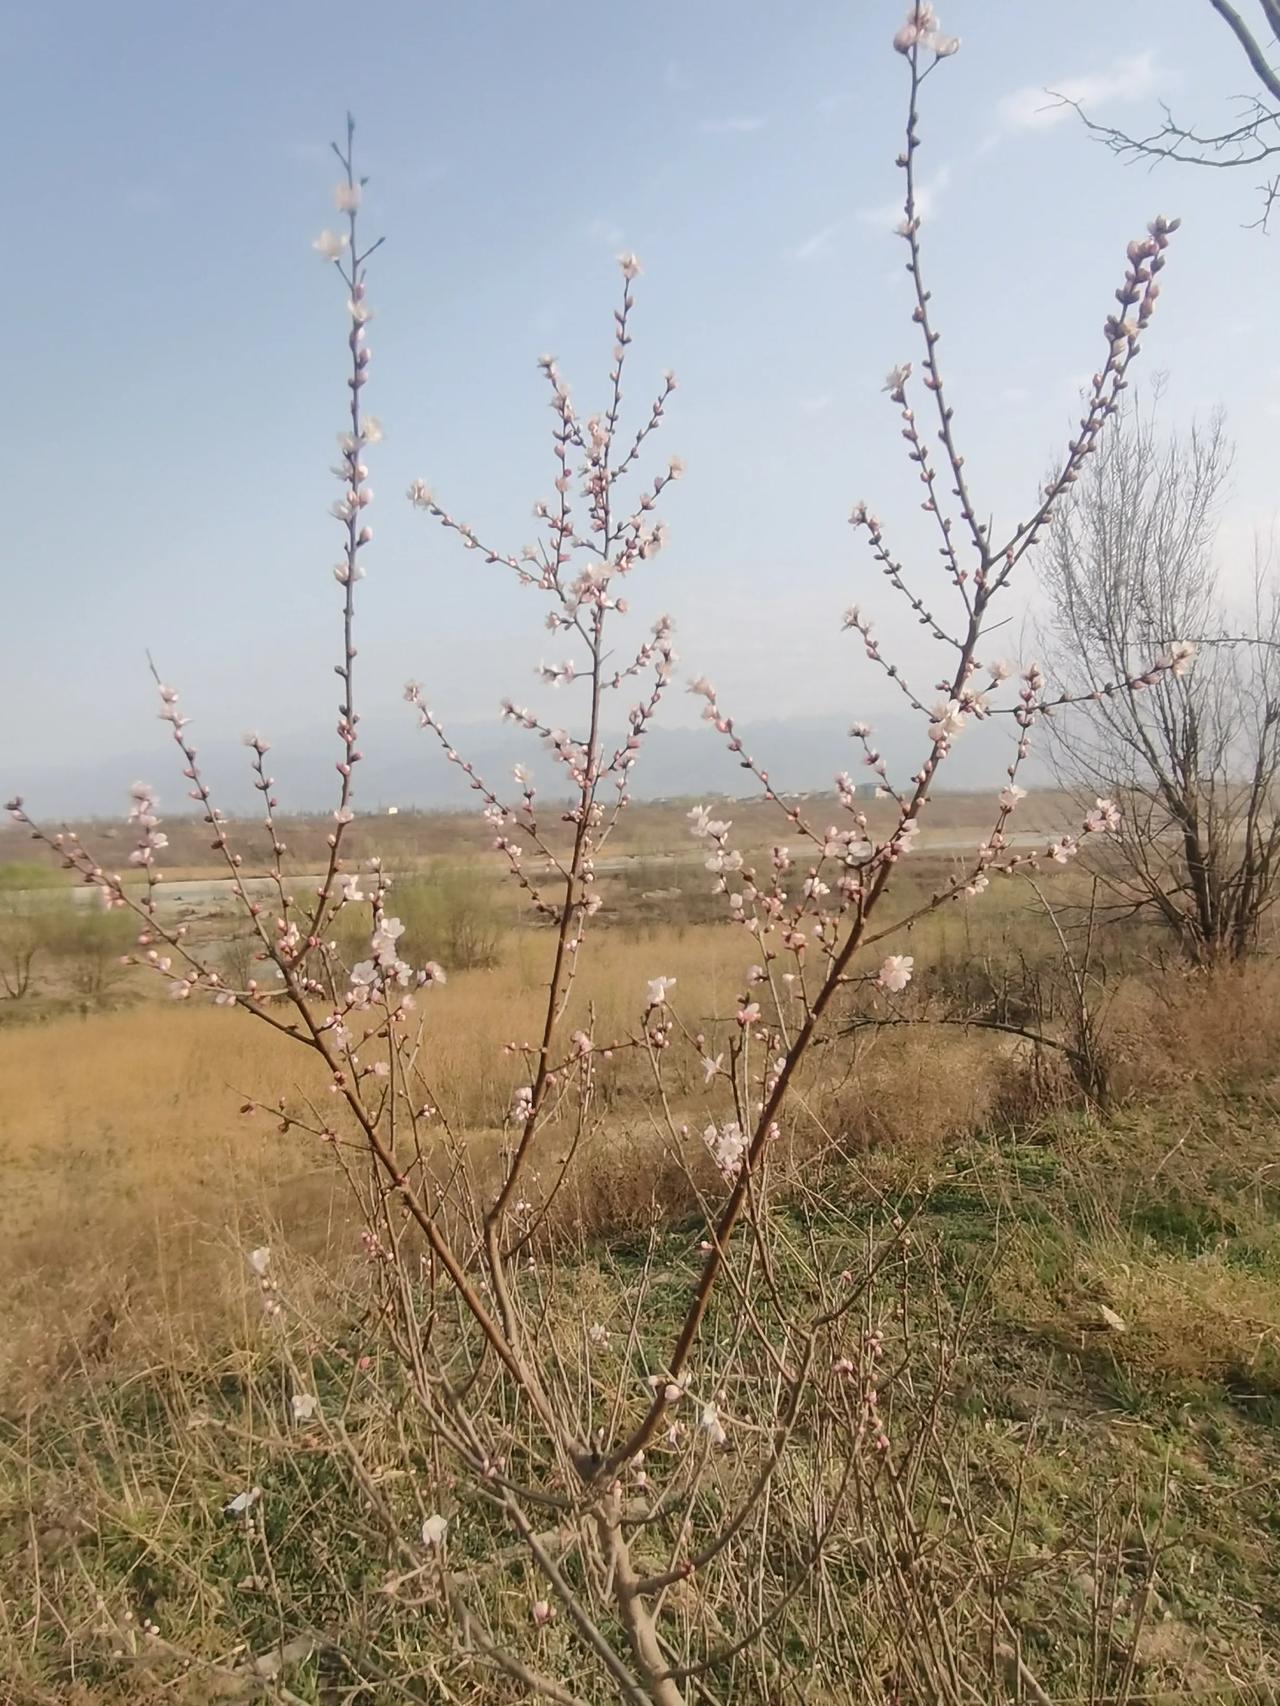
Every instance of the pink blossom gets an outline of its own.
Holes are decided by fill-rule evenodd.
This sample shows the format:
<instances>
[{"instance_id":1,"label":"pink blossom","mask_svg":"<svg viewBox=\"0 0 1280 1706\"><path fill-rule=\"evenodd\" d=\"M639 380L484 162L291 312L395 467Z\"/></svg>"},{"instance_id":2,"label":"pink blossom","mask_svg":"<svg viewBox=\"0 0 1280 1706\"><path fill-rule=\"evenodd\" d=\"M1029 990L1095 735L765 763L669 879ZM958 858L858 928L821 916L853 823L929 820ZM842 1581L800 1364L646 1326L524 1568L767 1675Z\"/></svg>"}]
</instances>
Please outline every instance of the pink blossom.
<instances>
[{"instance_id":1,"label":"pink blossom","mask_svg":"<svg viewBox=\"0 0 1280 1706\"><path fill-rule=\"evenodd\" d=\"M702 1139L723 1177L730 1183L735 1182L747 1150L747 1140L738 1123L731 1121L718 1128L714 1123L705 1128Z\"/></svg>"},{"instance_id":2,"label":"pink blossom","mask_svg":"<svg viewBox=\"0 0 1280 1706\"><path fill-rule=\"evenodd\" d=\"M1086 831L1092 833L1105 833L1117 831L1121 822L1121 811L1111 799L1099 798L1095 802L1095 806L1085 818L1084 825Z\"/></svg>"},{"instance_id":3,"label":"pink blossom","mask_svg":"<svg viewBox=\"0 0 1280 1706\"><path fill-rule=\"evenodd\" d=\"M359 207L361 199L361 189L360 184L341 182L335 186L334 195L335 205L338 211L348 213L355 211Z\"/></svg>"},{"instance_id":4,"label":"pink blossom","mask_svg":"<svg viewBox=\"0 0 1280 1706\"><path fill-rule=\"evenodd\" d=\"M964 710L960 702L954 699L948 699L934 704L931 713L932 720L928 730L930 738L937 743L946 743L963 731L965 725Z\"/></svg>"},{"instance_id":5,"label":"pink blossom","mask_svg":"<svg viewBox=\"0 0 1280 1706\"><path fill-rule=\"evenodd\" d=\"M684 1387L662 1375L649 1376L649 1384L656 1393L660 1394L665 1404L672 1404L679 1402L684 1397Z\"/></svg>"},{"instance_id":6,"label":"pink blossom","mask_svg":"<svg viewBox=\"0 0 1280 1706\"><path fill-rule=\"evenodd\" d=\"M653 1008L666 1004L668 990L674 987L677 981L675 977L660 976L649 981L647 987L648 1007Z\"/></svg>"},{"instance_id":7,"label":"pink blossom","mask_svg":"<svg viewBox=\"0 0 1280 1706\"><path fill-rule=\"evenodd\" d=\"M1000 806L1007 811L1011 811L1015 809L1020 800L1026 797L1026 790L1015 784L1009 783L1001 792L998 798Z\"/></svg>"},{"instance_id":8,"label":"pink blossom","mask_svg":"<svg viewBox=\"0 0 1280 1706\"><path fill-rule=\"evenodd\" d=\"M884 960L880 969L877 980L878 985L887 991L897 993L903 991L911 980L913 974L914 962L913 956L891 955Z\"/></svg>"},{"instance_id":9,"label":"pink blossom","mask_svg":"<svg viewBox=\"0 0 1280 1706\"><path fill-rule=\"evenodd\" d=\"M759 1003L753 1001L742 1004L737 1014L737 1021L739 1025L745 1028L758 1022L761 1017L761 1009Z\"/></svg>"}]
</instances>

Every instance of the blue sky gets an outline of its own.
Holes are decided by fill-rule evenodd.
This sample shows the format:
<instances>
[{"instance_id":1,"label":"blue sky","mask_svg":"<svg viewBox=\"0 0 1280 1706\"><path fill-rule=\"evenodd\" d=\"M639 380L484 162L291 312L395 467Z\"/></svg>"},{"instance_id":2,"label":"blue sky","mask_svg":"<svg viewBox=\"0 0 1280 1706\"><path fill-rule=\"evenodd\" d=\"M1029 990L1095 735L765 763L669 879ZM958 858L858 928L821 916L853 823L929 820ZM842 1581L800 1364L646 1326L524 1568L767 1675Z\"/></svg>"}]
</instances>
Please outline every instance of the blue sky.
<instances>
[{"instance_id":1,"label":"blue sky","mask_svg":"<svg viewBox=\"0 0 1280 1706\"><path fill-rule=\"evenodd\" d=\"M891 235L905 68L889 47L899 2L652 0L646 5L471 3L73 4L51 0L7 20L11 304L8 357L13 432L2 782L39 797L39 777L69 762L162 748L144 665L149 646L205 734L329 732L338 599L328 463L342 422L343 292L309 245L332 216L330 138L356 112L369 226L388 235L371 277L373 376L367 397L388 435L370 465L377 498L359 645L366 712L390 718L406 676L455 724L490 718L501 694L535 702L543 610L409 509L401 494L416 475L483 533L514 549L533 536L532 501L549 490L549 420L535 357L554 351L584 405L602 394L621 247L643 260L628 397L638 407L666 366L681 378L663 445L689 469L667 506L672 546L631 590L639 613L673 612L687 669L711 676L737 715L874 714L884 694L838 626L846 603L879 601L882 632L910 655L918 639L894 614L845 520L854 499L867 497L927 574L936 560L881 385L888 366L915 355L899 242ZM1218 115L1247 82L1232 42L1203 0L1124 10L1105 0L939 0L943 23L964 45L931 83L924 117L927 253L959 426L979 500L1000 515L1021 511L1070 420L1077 387L1095 365L1126 242L1156 210L1185 216L1143 367L1168 372L1171 418L1223 404L1240 447L1223 560L1231 567L1273 518L1280 387L1275 243L1242 228L1256 214L1252 175L1123 168L1069 120L1049 121L1039 90L1071 84L1104 120L1142 125L1163 97L1195 117Z\"/></svg>"}]
</instances>

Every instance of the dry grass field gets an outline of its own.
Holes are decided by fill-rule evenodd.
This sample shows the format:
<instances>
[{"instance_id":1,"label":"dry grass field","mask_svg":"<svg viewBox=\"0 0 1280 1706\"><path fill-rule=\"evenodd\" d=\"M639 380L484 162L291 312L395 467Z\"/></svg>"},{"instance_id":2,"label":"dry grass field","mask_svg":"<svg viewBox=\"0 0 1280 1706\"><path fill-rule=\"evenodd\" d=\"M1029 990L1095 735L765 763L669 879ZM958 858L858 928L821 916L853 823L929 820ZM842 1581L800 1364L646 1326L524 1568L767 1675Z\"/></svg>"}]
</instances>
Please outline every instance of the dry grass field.
<instances>
[{"instance_id":1,"label":"dry grass field","mask_svg":"<svg viewBox=\"0 0 1280 1706\"><path fill-rule=\"evenodd\" d=\"M921 1025L860 1032L813 1058L797 1088L795 1127L778 1162L778 1215L796 1218L795 1279L810 1261L853 1262L869 1216L895 1214L908 1223L911 1254L879 1307L890 1339L911 1346L917 1372L895 1400L904 1416L936 1373L935 1422L981 1532L938 1527L937 1579L960 1607L978 1555L999 1554L1035 1672L1055 1701L1280 1699L1280 1178L1280 975L1267 959L1243 971L1194 977L1161 963L1158 943L1131 927L1105 932L1091 987L1110 1083L1106 1109L1086 1102L1059 1052L971 1022L998 1012L1057 1037L1065 1025L1054 933L1034 895L1009 882L974 907L949 906L913 928ZM77 980L77 949L62 942L23 998L0 1003L0 1271L7 1303L0 1385L0 1700L81 1705L264 1697L319 1702L519 1700L519 1690L466 1672L440 1623L386 1588L395 1570L346 1466L353 1440L380 1496L412 1506L426 1494L398 1478L413 1426L369 1314L368 1264L348 1190L327 1149L240 1107L323 1094L302 1053L241 1013L159 1000L137 971ZM578 1156L546 1240L545 1329L575 1345L584 1319L624 1320L642 1270L677 1310L700 1236L697 1140L678 1158L637 1094L642 1061L620 1057L600 1135ZM477 964L428 994L432 1089L483 1166L522 1070L503 1045L527 1041L549 965L546 933L517 927L500 888L459 872L435 843L403 866L468 914ZM673 813L604 880L605 909L572 998L602 1036L631 1034L646 977L675 976L689 1022L731 1009L744 974L744 942L704 907L697 873L672 881ZM264 1243L276 1252L292 1324L286 1336L265 1335L245 1252ZM250 1484L268 1490L262 1532L228 1529L221 1505ZM298 1429L281 1410L290 1379L324 1395L326 1420ZM493 1616L520 1615L530 1590L522 1563L494 1585ZM696 1130L706 1094L698 1072L672 1079L676 1115ZM1078 874L1048 889L1060 909L1085 905L1090 885ZM948 855L935 850L899 902L926 895ZM228 923L212 906L192 926L216 942ZM575 1663L550 1630L548 1663Z\"/></svg>"}]
</instances>

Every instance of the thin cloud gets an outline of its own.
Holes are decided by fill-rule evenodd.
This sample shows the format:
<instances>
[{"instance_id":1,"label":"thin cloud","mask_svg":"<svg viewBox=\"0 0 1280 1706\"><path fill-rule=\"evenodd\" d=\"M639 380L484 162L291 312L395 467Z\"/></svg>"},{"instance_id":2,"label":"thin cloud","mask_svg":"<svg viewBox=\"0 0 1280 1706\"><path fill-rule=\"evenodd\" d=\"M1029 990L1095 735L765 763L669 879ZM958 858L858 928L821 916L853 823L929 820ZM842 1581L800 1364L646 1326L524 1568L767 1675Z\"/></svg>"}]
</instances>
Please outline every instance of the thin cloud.
<instances>
[{"instance_id":1,"label":"thin cloud","mask_svg":"<svg viewBox=\"0 0 1280 1706\"><path fill-rule=\"evenodd\" d=\"M790 251L793 258L801 262L812 261L827 252L841 227L838 221L823 227Z\"/></svg>"},{"instance_id":2,"label":"thin cloud","mask_svg":"<svg viewBox=\"0 0 1280 1706\"><path fill-rule=\"evenodd\" d=\"M1028 85L1011 93L999 103L998 112L1003 130L1032 130L1049 128L1071 117L1074 103L1092 113L1109 106L1143 100L1169 81L1169 74L1157 66L1154 54L1149 51L1115 60L1110 66L1078 77L1057 80L1050 86Z\"/></svg>"},{"instance_id":3,"label":"thin cloud","mask_svg":"<svg viewBox=\"0 0 1280 1706\"><path fill-rule=\"evenodd\" d=\"M916 186L916 214L923 221L936 216L943 195L951 182L951 168L945 165L930 179ZM861 209L858 214L859 219L869 225L890 229L897 226L904 216L903 202L895 201L878 207Z\"/></svg>"},{"instance_id":4,"label":"thin cloud","mask_svg":"<svg viewBox=\"0 0 1280 1706\"><path fill-rule=\"evenodd\" d=\"M702 120L699 127L704 135L724 135L747 134L761 131L768 121L763 117L753 116L740 116L719 119L707 118Z\"/></svg>"}]
</instances>

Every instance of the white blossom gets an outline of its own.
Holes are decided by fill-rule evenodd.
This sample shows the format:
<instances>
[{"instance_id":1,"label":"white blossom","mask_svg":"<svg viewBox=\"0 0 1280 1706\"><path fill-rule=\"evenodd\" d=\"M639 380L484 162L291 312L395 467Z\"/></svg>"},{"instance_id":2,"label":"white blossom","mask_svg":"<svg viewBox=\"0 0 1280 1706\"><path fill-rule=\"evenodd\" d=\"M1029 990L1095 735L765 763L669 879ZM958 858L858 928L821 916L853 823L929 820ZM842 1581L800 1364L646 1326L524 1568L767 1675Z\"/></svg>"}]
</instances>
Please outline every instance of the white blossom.
<instances>
[{"instance_id":1,"label":"white blossom","mask_svg":"<svg viewBox=\"0 0 1280 1706\"><path fill-rule=\"evenodd\" d=\"M348 238L344 235L340 235L326 228L313 242L312 247L327 261L336 262L348 247Z\"/></svg>"},{"instance_id":2,"label":"white blossom","mask_svg":"<svg viewBox=\"0 0 1280 1706\"><path fill-rule=\"evenodd\" d=\"M1156 661L1157 667L1167 670L1176 677L1184 675L1194 659L1196 648L1192 642L1176 642Z\"/></svg>"},{"instance_id":3,"label":"white blossom","mask_svg":"<svg viewBox=\"0 0 1280 1706\"><path fill-rule=\"evenodd\" d=\"M698 1424L707 1434L712 1446L721 1446L726 1443L727 1435L715 1403L707 1403L702 1408Z\"/></svg>"},{"instance_id":4,"label":"white blossom","mask_svg":"<svg viewBox=\"0 0 1280 1706\"><path fill-rule=\"evenodd\" d=\"M748 1147L746 1137L737 1121L730 1121L719 1127L714 1124L707 1125L702 1135L702 1139L717 1167L727 1182L732 1183L736 1180Z\"/></svg>"},{"instance_id":5,"label":"white blossom","mask_svg":"<svg viewBox=\"0 0 1280 1706\"><path fill-rule=\"evenodd\" d=\"M225 1515L237 1517L246 1515L262 1497L262 1488L254 1486L232 1497L222 1508Z\"/></svg>"},{"instance_id":6,"label":"white blossom","mask_svg":"<svg viewBox=\"0 0 1280 1706\"><path fill-rule=\"evenodd\" d=\"M423 1545L434 1552L442 1550L448 1527L448 1519L438 1514L434 1514L425 1518L421 1526L421 1537Z\"/></svg>"}]
</instances>

